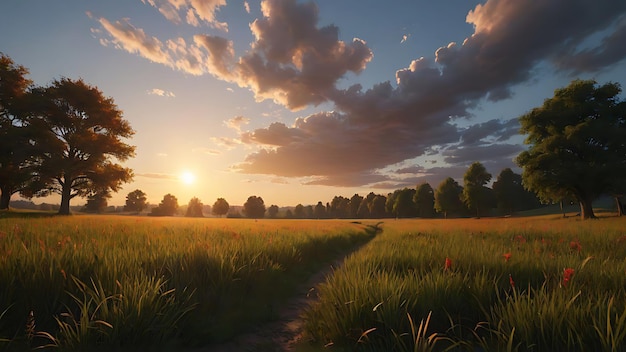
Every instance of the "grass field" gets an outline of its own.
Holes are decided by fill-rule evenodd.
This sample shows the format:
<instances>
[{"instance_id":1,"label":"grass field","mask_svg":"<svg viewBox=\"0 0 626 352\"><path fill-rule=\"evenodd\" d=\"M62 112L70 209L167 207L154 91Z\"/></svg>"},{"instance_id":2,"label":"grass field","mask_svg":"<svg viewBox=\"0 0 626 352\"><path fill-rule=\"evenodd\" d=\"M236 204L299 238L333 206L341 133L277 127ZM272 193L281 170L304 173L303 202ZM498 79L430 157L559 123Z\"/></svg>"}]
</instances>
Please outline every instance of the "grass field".
<instances>
[{"instance_id":1,"label":"grass field","mask_svg":"<svg viewBox=\"0 0 626 352\"><path fill-rule=\"evenodd\" d=\"M607 217L590 221L552 216L519 218L427 220L384 220L383 232L377 235L369 226L348 221L149 218L117 216L38 216L14 215L0 217L0 350L22 350L44 346L63 351L100 350L172 350L217 344L274 319L283 302L294 293L295 288L337 258L349 253L343 266L335 270L314 292L319 299L304 310L306 340L299 349L342 351L406 351L451 350L484 351L625 350L626 323L626 218Z\"/></svg>"}]
</instances>

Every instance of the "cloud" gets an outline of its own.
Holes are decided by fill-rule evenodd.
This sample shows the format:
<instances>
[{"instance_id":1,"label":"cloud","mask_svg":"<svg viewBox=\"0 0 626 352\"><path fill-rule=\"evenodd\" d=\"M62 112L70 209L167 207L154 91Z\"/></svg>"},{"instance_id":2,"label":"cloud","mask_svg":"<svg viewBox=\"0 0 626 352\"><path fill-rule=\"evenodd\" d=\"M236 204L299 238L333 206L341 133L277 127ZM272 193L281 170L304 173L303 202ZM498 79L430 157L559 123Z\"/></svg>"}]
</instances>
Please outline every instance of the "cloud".
<instances>
[{"instance_id":1,"label":"cloud","mask_svg":"<svg viewBox=\"0 0 626 352\"><path fill-rule=\"evenodd\" d=\"M166 157L169 155L166 153L157 153L156 156L159 157Z\"/></svg>"},{"instance_id":2,"label":"cloud","mask_svg":"<svg viewBox=\"0 0 626 352\"><path fill-rule=\"evenodd\" d=\"M165 97L175 97L175 95L174 93L170 91L166 91L158 88L154 88L146 92L150 95L155 95Z\"/></svg>"},{"instance_id":3,"label":"cloud","mask_svg":"<svg viewBox=\"0 0 626 352\"><path fill-rule=\"evenodd\" d=\"M400 42L401 44L407 41L410 36L410 34L405 34L402 36L402 40Z\"/></svg>"},{"instance_id":4,"label":"cloud","mask_svg":"<svg viewBox=\"0 0 626 352\"><path fill-rule=\"evenodd\" d=\"M181 24L184 17L186 24L198 27L202 21L210 26L224 31L228 31L228 27L227 23L216 20L216 12L222 7L226 5L226 0L142 0L142 2L156 8L166 19L175 24Z\"/></svg>"},{"instance_id":5,"label":"cloud","mask_svg":"<svg viewBox=\"0 0 626 352\"><path fill-rule=\"evenodd\" d=\"M515 85L528 81L532 76L533 68L540 62L552 62L567 48L595 33L604 30L625 12L626 2L616 3L610 0L591 3L585 0L567 1L541 1L489 0L484 5L479 5L467 15L467 21L474 25L475 32L461 44L451 43L438 49L433 60L426 58L416 59L406 68L397 71L395 86L386 81L365 90L358 84L343 90L326 91L326 95L336 106L335 112L319 113L297 120L294 126L272 126L251 131L245 141L272 145L272 147L252 153L238 167L243 173L265 173L288 177L319 176L325 178L326 185L335 180L337 185L344 185L337 176L358 174L370 175L381 168L429 153L435 145L443 148L446 161L454 165L464 164L471 160L492 160L494 164L512 166L512 156L522 150L522 146L503 143L517 132L516 121L493 120L472 127L459 129L450 122L459 117L471 117L469 110L475 108L482 99L501 100L511 96L510 89ZM282 51L278 47L275 59L280 60ZM607 38L619 36L619 28Z\"/></svg>"},{"instance_id":6,"label":"cloud","mask_svg":"<svg viewBox=\"0 0 626 352\"><path fill-rule=\"evenodd\" d=\"M250 122L250 119L240 115L230 119L226 121L224 121L224 124L228 127L236 130L239 131L241 130L241 126L246 125Z\"/></svg>"},{"instance_id":7,"label":"cloud","mask_svg":"<svg viewBox=\"0 0 626 352\"><path fill-rule=\"evenodd\" d=\"M221 151L214 149L206 148L200 147L202 148L193 148L192 151L194 153L199 153L209 155L220 155L221 153Z\"/></svg>"},{"instance_id":8,"label":"cloud","mask_svg":"<svg viewBox=\"0 0 626 352\"><path fill-rule=\"evenodd\" d=\"M244 3L243 3L245 11L246 11L249 15L251 11L250 6L248 2L249 1L244 1Z\"/></svg>"}]
</instances>

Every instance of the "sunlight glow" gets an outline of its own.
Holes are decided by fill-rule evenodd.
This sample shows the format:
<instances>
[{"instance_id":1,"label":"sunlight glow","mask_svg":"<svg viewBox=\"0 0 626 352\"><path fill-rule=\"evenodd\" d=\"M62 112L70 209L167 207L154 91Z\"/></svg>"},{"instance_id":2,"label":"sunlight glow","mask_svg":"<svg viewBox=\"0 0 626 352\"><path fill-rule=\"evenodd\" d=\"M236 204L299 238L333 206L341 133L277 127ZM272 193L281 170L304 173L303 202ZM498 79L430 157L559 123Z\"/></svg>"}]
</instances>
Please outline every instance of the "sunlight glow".
<instances>
[{"instance_id":1,"label":"sunlight glow","mask_svg":"<svg viewBox=\"0 0 626 352\"><path fill-rule=\"evenodd\" d=\"M188 171L184 171L180 176L180 180L184 183L188 185L192 184L194 183L196 178L194 174Z\"/></svg>"}]
</instances>

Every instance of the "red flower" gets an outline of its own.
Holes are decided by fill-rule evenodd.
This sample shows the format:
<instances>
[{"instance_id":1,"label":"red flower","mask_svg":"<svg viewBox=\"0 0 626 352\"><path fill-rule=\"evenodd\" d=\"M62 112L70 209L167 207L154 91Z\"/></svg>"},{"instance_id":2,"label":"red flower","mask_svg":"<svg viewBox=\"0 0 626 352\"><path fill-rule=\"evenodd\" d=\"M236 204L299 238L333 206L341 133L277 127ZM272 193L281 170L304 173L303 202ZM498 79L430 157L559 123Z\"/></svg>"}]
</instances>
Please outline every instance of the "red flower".
<instances>
[{"instance_id":1,"label":"red flower","mask_svg":"<svg viewBox=\"0 0 626 352\"><path fill-rule=\"evenodd\" d=\"M509 281L511 288L515 289L513 288L515 288L515 283L510 273L509 276Z\"/></svg>"},{"instance_id":2,"label":"red flower","mask_svg":"<svg viewBox=\"0 0 626 352\"><path fill-rule=\"evenodd\" d=\"M580 252L580 251L582 247L579 241L577 240L573 241L571 241L569 245L572 250L576 250L576 251Z\"/></svg>"},{"instance_id":3,"label":"red flower","mask_svg":"<svg viewBox=\"0 0 626 352\"><path fill-rule=\"evenodd\" d=\"M445 263L444 270L445 271L451 270L452 264L452 262L450 258L446 257L445 259Z\"/></svg>"},{"instance_id":4,"label":"red flower","mask_svg":"<svg viewBox=\"0 0 626 352\"><path fill-rule=\"evenodd\" d=\"M508 253L503 254L502 256L504 257L506 263L507 262L510 260L510 259L512 255L509 251Z\"/></svg>"},{"instance_id":5,"label":"red flower","mask_svg":"<svg viewBox=\"0 0 626 352\"><path fill-rule=\"evenodd\" d=\"M571 279L575 272L575 270L571 268L566 268L565 270L564 268L563 279L563 286L567 286L567 285Z\"/></svg>"}]
</instances>

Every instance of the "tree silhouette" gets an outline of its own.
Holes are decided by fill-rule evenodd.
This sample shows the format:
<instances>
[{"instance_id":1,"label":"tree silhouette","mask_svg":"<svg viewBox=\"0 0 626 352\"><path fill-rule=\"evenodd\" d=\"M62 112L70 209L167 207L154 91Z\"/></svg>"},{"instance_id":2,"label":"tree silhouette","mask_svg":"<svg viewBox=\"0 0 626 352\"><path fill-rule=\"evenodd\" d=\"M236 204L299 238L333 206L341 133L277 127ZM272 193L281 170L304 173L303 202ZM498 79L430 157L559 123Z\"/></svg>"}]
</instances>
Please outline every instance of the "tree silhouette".
<instances>
[{"instance_id":1,"label":"tree silhouette","mask_svg":"<svg viewBox=\"0 0 626 352\"><path fill-rule=\"evenodd\" d=\"M86 204L82 211L90 213L101 213L105 211L108 205L108 201L112 196L108 190L103 190L105 191L95 192L88 196Z\"/></svg>"},{"instance_id":2,"label":"tree silhouette","mask_svg":"<svg viewBox=\"0 0 626 352\"><path fill-rule=\"evenodd\" d=\"M417 186L416 192L413 199L417 208L417 213L419 217L424 218L432 218L434 215L434 191L431 186L427 182Z\"/></svg>"},{"instance_id":3,"label":"tree silhouette","mask_svg":"<svg viewBox=\"0 0 626 352\"><path fill-rule=\"evenodd\" d=\"M266 210L263 199L260 197L254 196L250 196L243 206L243 211L246 217L258 219L259 218L263 218Z\"/></svg>"},{"instance_id":4,"label":"tree silhouette","mask_svg":"<svg viewBox=\"0 0 626 352\"><path fill-rule=\"evenodd\" d=\"M189 201L185 215L187 217L203 217L203 205L201 201L196 197L194 197Z\"/></svg>"},{"instance_id":5,"label":"tree silhouette","mask_svg":"<svg viewBox=\"0 0 626 352\"><path fill-rule=\"evenodd\" d=\"M279 211L279 207L276 205L271 205L267 210L269 219L270 218L276 218Z\"/></svg>"},{"instance_id":6,"label":"tree silhouette","mask_svg":"<svg viewBox=\"0 0 626 352\"><path fill-rule=\"evenodd\" d=\"M177 211L179 206L177 199L174 195L170 194L166 194L163 199L157 207L153 208L149 215L154 216L173 216Z\"/></svg>"},{"instance_id":7,"label":"tree silhouette","mask_svg":"<svg viewBox=\"0 0 626 352\"><path fill-rule=\"evenodd\" d=\"M218 198L213 205L211 211L213 215L216 215L220 217L224 215L228 214L229 210L230 207L228 202L223 198Z\"/></svg>"},{"instance_id":8,"label":"tree silhouette","mask_svg":"<svg viewBox=\"0 0 626 352\"><path fill-rule=\"evenodd\" d=\"M554 97L545 100L543 105L520 117L521 132L527 136L526 142L531 147L519 155L516 160L517 164L523 168L522 178L525 187L537 193L542 200L557 201L567 196L575 196L581 207L581 219L595 218L591 202L602 193L622 193L626 180L626 102L618 99L622 87L616 83L608 83L598 87L594 80L574 80L567 87L555 90Z\"/></svg>"},{"instance_id":9,"label":"tree silhouette","mask_svg":"<svg viewBox=\"0 0 626 352\"><path fill-rule=\"evenodd\" d=\"M47 130L52 131L56 139L47 145L46 156L36 170L38 184L47 186L34 195L46 195L52 192L62 195L59 214L69 214L71 199L77 196L86 196L96 191L105 190L118 191L123 183L128 182L132 179L132 170L115 163L113 159L123 161L134 155L134 147L123 142L123 138L130 138L134 133L127 121L122 118L122 113L114 103L112 98L107 98L95 87L88 85L81 80L74 81L66 78L53 81L49 87L33 89L36 106L35 112L45 123Z\"/></svg>"},{"instance_id":10,"label":"tree silhouette","mask_svg":"<svg viewBox=\"0 0 626 352\"><path fill-rule=\"evenodd\" d=\"M138 189L129 193L126 198L126 202L124 208L125 211L140 213L144 209L147 207L147 197L145 193Z\"/></svg>"}]
</instances>

